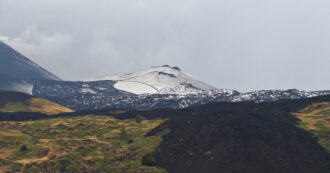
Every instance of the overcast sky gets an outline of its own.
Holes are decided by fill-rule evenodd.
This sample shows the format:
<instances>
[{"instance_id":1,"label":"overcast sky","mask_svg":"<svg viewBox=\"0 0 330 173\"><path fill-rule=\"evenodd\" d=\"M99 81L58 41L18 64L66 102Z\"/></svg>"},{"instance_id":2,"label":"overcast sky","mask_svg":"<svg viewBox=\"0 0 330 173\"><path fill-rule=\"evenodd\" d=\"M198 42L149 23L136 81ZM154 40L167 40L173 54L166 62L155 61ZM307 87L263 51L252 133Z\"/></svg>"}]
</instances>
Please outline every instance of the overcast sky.
<instances>
[{"instance_id":1,"label":"overcast sky","mask_svg":"<svg viewBox=\"0 0 330 173\"><path fill-rule=\"evenodd\" d=\"M79 80L93 77L132 72L154 65L160 65L167 64L179 67L196 78L219 88L227 88L245 91L264 89L285 89L294 88L308 90L330 89L330 0L171 0L18 0L0 0L0 39L4 41L53 73L66 80Z\"/></svg>"}]
</instances>

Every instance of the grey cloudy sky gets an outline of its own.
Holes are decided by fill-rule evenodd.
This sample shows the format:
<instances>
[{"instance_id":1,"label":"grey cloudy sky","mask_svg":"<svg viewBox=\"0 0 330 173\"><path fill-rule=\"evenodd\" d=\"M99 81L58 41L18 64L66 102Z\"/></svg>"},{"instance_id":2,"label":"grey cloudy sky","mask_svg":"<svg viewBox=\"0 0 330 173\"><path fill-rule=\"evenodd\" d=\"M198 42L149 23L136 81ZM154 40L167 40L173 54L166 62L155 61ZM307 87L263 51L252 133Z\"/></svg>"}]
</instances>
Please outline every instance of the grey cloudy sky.
<instances>
[{"instance_id":1,"label":"grey cloudy sky","mask_svg":"<svg viewBox=\"0 0 330 173\"><path fill-rule=\"evenodd\" d=\"M6 42L36 62L63 79L70 80L79 80L93 77L132 72L154 65L160 65L167 64L179 67L196 78L204 81L219 88L229 88L244 91L263 89L282 89L295 88L307 90L330 89L330 0L174 0L23 0L0 0L0 39Z\"/></svg>"}]
</instances>

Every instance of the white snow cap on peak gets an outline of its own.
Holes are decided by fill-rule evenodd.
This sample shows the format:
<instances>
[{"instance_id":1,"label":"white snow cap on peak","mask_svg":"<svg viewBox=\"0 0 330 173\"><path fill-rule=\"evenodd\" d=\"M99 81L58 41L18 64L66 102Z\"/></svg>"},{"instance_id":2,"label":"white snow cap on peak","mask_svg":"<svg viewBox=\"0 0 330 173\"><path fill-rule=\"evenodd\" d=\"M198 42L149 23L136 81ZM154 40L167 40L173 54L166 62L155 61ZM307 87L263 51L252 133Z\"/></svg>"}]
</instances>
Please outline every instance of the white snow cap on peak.
<instances>
[{"instance_id":1,"label":"white snow cap on peak","mask_svg":"<svg viewBox=\"0 0 330 173\"><path fill-rule=\"evenodd\" d=\"M181 71L181 69L177 67L172 67L168 65L161 66L153 66L149 68L133 73L121 75L117 75L106 77L98 78L89 80L87 81L110 80L117 81L114 86L117 89L136 94L181 94L179 95L196 94L201 93L207 91L216 90L218 89L201 81L194 79L189 75Z\"/></svg>"}]
</instances>

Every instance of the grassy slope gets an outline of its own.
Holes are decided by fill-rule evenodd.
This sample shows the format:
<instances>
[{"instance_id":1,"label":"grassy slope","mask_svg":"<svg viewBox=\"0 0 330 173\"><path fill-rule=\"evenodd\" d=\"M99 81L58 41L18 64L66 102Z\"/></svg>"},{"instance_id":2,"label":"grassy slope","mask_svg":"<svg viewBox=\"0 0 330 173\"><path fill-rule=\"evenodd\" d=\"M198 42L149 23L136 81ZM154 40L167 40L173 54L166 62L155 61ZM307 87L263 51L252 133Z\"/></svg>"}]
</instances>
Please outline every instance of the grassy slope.
<instances>
[{"instance_id":1,"label":"grassy slope","mask_svg":"<svg viewBox=\"0 0 330 173\"><path fill-rule=\"evenodd\" d=\"M313 133L313 135L314 135L319 138L319 142L322 146L326 148L329 153L330 153L330 102L323 102L319 103L314 103L299 111L299 113L294 113L295 117L296 117L301 120L298 125L300 127Z\"/></svg>"},{"instance_id":2,"label":"grassy slope","mask_svg":"<svg viewBox=\"0 0 330 173\"><path fill-rule=\"evenodd\" d=\"M4 107L0 108L0 111L5 112L38 112L51 115L52 114L64 113L68 112L72 112L74 111L70 109L42 98L31 98L23 102L11 102L7 103Z\"/></svg>"},{"instance_id":3,"label":"grassy slope","mask_svg":"<svg viewBox=\"0 0 330 173\"><path fill-rule=\"evenodd\" d=\"M85 170L89 172L97 171L106 172L166 172L162 169L154 167L141 166L141 160L143 156L154 151L158 147L162 140L161 134L148 137L143 136L165 120L144 120L140 123L135 122L135 119L120 120L107 116L96 116L90 115L70 118L59 118L21 122L0 122L0 170L36 172L51 172L55 171L64 172L81 172ZM121 135L123 130L124 128L128 135ZM27 146L27 150L22 149L23 144Z\"/></svg>"}]
</instances>

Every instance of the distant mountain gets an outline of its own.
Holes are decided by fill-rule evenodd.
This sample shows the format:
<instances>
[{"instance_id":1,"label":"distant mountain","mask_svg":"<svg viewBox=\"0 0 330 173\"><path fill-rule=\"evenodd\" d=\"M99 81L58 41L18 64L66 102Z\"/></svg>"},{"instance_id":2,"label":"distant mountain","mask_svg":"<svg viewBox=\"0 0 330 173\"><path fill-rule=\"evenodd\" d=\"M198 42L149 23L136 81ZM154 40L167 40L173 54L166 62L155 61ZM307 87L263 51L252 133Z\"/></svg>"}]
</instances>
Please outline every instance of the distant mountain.
<instances>
[{"instance_id":1,"label":"distant mountain","mask_svg":"<svg viewBox=\"0 0 330 173\"><path fill-rule=\"evenodd\" d=\"M0 73L18 79L29 79L50 80L59 80L61 79L46 70L40 66L33 62L23 55L12 48L6 44L4 42L0 41Z\"/></svg>"},{"instance_id":2,"label":"distant mountain","mask_svg":"<svg viewBox=\"0 0 330 173\"><path fill-rule=\"evenodd\" d=\"M183 72L177 67L171 67L167 65L162 66L156 66L152 67L133 73L99 78L88 80L89 81L111 80L117 82L113 85L117 89L135 94L176 94L180 95L195 94L202 93L202 92L215 90L218 89L205 83L195 79L191 76Z\"/></svg>"},{"instance_id":3,"label":"distant mountain","mask_svg":"<svg viewBox=\"0 0 330 173\"><path fill-rule=\"evenodd\" d=\"M0 40L0 90L5 91L16 91L25 93L32 94L33 85L27 82L28 79L47 80L61 80L56 76L52 74L40 66L30 60L26 57L15 50Z\"/></svg>"},{"instance_id":4,"label":"distant mountain","mask_svg":"<svg viewBox=\"0 0 330 173\"><path fill-rule=\"evenodd\" d=\"M52 81L30 80L34 87L32 92L34 96L45 98L75 110L120 108L123 109L134 109L141 108L145 109L160 108L184 108L214 102L270 102L282 99L292 99L307 98L317 96L330 94L330 90L324 91L301 91L293 89L287 90L263 90L244 93L228 89L218 89L195 79L185 73L177 67L172 67L166 65L162 66L151 67L134 73L91 79L84 82L80 81L76 82L72 81Z\"/></svg>"},{"instance_id":5,"label":"distant mountain","mask_svg":"<svg viewBox=\"0 0 330 173\"><path fill-rule=\"evenodd\" d=\"M322 91L301 91L292 89L290 90L265 90L242 93L234 90L226 89L218 89L201 81L195 79L177 67L172 67L167 65L151 67L134 73L92 79L85 81L62 81L57 77L33 62L4 43L0 41L0 90L24 92L39 97L47 99L75 110L90 109L105 109L116 108L133 109L142 108L146 109L159 108L184 108L214 102L270 102L282 99L294 99L311 97L330 94L330 90Z\"/></svg>"},{"instance_id":6,"label":"distant mountain","mask_svg":"<svg viewBox=\"0 0 330 173\"><path fill-rule=\"evenodd\" d=\"M291 99L306 98L323 95L330 95L330 90L324 91L301 91L292 89L290 90L264 90L245 93L240 93L234 90L216 90L206 91L194 94L188 94L184 95L176 94L136 94L120 90L114 87L117 81L96 81L88 82L50 81L32 80L28 81L34 85L33 91L32 92L34 96L45 98L75 110L98 109L110 109L115 108L130 109L145 108L143 109L162 108L184 108L214 102L270 102L282 99Z\"/></svg>"}]
</instances>

